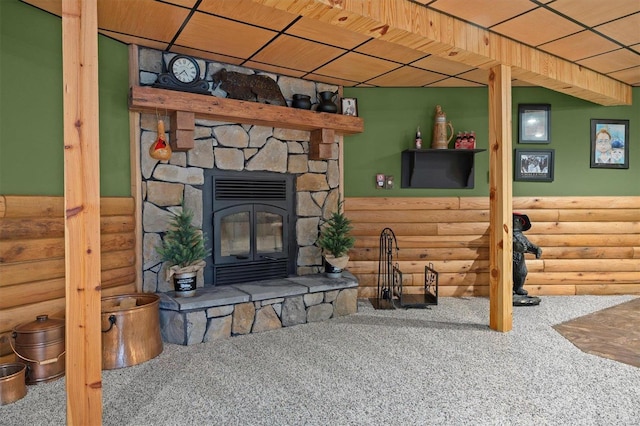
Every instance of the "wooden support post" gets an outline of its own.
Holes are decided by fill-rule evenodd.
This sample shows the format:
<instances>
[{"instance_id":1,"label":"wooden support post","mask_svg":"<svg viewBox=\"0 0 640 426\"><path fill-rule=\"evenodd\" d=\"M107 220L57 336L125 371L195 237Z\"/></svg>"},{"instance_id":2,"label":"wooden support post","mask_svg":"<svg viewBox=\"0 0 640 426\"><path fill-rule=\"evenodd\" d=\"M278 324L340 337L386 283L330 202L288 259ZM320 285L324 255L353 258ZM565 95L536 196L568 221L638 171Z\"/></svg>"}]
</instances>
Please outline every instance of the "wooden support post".
<instances>
[{"instance_id":1,"label":"wooden support post","mask_svg":"<svg viewBox=\"0 0 640 426\"><path fill-rule=\"evenodd\" d=\"M335 132L333 129L321 128L323 129L312 130L310 133L310 137L309 158L313 160L330 159L332 154L332 146L335 141Z\"/></svg>"},{"instance_id":2,"label":"wooden support post","mask_svg":"<svg viewBox=\"0 0 640 426\"><path fill-rule=\"evenodd\" d=\"M170 115L170 122L169 141L173 151L187 151L194 148L195 115L193 112L175 111Z\"/></svg>"},{"instance_id":3,"label":"wooden support post","mask_svg":"<svg viewBox=\"0 0 640 426\"><path fill-rule=\"evenodd\" d=\"M506 332L512 330L512 285L513 281L512 272L513 267L512 252L512 147L511 140L512 134L511 119L512 115L511 86L511 68L504 65L498 65L490 68L489 81L489 137L490 159L489 187L490 195L490 329Z\"/></svg>"},{"instance_id":4,"label":"wooden support post","mask_svg":"<svg viewBox=\"0 0 640 426\"><path fill-rule=\"evenodd\" d=\"M62 24L64 153L65 254L66 312L66 361L67 425L100 425L102 418L102 392L101 373L102 369L101 332L101 268L100 223L98 62L97 4L94 0L67 0L62 2Z\"/></svg>"}]
</instances>

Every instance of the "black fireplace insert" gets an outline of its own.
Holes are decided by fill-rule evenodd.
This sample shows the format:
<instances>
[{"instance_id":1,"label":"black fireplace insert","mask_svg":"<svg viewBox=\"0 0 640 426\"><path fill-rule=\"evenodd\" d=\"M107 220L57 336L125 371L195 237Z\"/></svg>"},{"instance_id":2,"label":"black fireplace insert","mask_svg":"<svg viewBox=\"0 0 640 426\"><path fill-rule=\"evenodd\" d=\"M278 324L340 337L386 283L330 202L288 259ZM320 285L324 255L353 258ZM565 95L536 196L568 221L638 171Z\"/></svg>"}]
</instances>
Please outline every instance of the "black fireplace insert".
<instances>
[{"instance_id":1,"label":"black fireplace insert","mask_svg":"<svg viewBox=\"0 0 640 426\"><path fill-rule=\"evenodd\" d=\"M296 217L295 208L295 175L281 173L245 171L239 172L214 170L205 173L205 184L203 188L203 230L207 235L213 252L208 259L205 271L205 285L223 285L267 279L284 278L295 274L297 251L295 232Z\"/></svg>"}]
</instances>

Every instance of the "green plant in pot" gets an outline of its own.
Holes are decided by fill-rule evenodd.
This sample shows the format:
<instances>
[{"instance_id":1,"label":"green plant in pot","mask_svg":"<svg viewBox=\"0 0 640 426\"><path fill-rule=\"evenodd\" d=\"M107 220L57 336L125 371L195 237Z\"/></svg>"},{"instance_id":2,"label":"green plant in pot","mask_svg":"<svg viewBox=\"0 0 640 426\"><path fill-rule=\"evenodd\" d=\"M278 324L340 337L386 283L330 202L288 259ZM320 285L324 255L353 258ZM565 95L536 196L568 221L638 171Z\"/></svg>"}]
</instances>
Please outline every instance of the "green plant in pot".
<instances>
[{"instance_id":1,"label":"green plant in pot","mask_svg":"<svg viewBox=\"0 0 640 426\"><path fill-rule=\"evenodd\" d=\"M173 216L168 230L165 235L161 246L156 249L163 262L168 262L167 275L167 280L173 279L175 291L178 296L186 297L195 295L197 272L205 267L205 259L211 251L205 248L206 238L202 232L193 226L193 212L183 206L182 210Z\"/></svg>"},{"instance_id":2,"label":"green plant in pot","mask_svg":"<svg viewBox=\"0 0 640 426\"><path fill-rule=\"evenodd\" d=\"M328 276L334 278L340 277L343 269L345 268L349 260L348 251L355 245L355 238L349 235L352 228L351 222L341 211L341 202L337 210L323 224L321 228L321 233L317 241L317 245L322 249L323 256L327 265L326 270Z\"/></svg>"}]
</instances>

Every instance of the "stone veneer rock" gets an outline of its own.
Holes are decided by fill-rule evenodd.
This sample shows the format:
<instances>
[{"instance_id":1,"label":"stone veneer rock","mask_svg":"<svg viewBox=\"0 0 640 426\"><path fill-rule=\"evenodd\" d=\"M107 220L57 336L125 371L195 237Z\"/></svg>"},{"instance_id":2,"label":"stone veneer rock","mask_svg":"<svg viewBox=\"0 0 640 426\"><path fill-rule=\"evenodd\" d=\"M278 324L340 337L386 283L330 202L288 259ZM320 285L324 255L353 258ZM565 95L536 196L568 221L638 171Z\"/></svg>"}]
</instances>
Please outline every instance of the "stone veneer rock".
<instances>
[{"instance_id":1,"label":"stone veneer rock","mask_svg":"<svg viewBox=\"0 0 640 426\"><path fill-rule=\"evenodd\" d=\"M204 182L204 169L267 171L295 174L296 178L297 203L296 210L298 218L296 225L298 251L297 275L317 274L322 268L321 251L315 246L322 218L328 218L337 207L339 199L339 136L332 147L332 154L328 160L309 160L309 132L305 131L196 119L194 137L195 147L187 152L173 152L169 161L159 161L150 157L149 148L157 137L157 119L163 119L168 139L169 119L159 110L156 114L142 114L140 121L140 170L143 201L143 292L166 292L174 288L166 279L166 264L162 263L156 251L167 228L172 213L179 211L183 199L186 207L194 211L194 225L202 227L202 186ZM324 91L337 91L336 86L272 74L259 73L271 76L277 82L289 104L294 93L309 94L313 102L317 102L317 93ZM152 85L162 70L163 52L146 48L139 48L139 73L141 85ZM204 78L211 81L211 76L221 68L251 74L255 72L241 67L198 59ZM262 322L275 321L275 316L266 308L258 311ZM197 278L197 287L205 286L202 270ZM164 53L167 64L174 54ZM227 327L222 319L217 319L221 327ZM322 310L316 307L313 312Z\"/></svg>"},{"instance_id":2,"label":"stone veneer rock","mask_svg":"<svg viewBox=\"0 0 640 426\"><path fill-rule=\"evenodd\" d=\"M184 345L188 345L236 336L272 330L349 315L357 312L357 281L351 273L344 272L341 279L331 279L321 274L225 286L198 289L196 296L187 298L175 298L175 292L160 293L160 323L163 341Z\"/></svg>"}]
</instances>

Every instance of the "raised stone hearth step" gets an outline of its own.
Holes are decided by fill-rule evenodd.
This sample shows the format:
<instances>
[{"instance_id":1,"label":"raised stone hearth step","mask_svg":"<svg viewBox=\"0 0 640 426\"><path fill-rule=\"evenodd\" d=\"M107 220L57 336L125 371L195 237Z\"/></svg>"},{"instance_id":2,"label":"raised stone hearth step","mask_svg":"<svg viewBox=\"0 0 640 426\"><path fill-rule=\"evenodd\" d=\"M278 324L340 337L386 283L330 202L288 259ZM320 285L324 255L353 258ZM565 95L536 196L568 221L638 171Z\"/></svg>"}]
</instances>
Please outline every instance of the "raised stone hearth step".
<instances>
[{"instance_id":1,"label":"raised stone hearth step","mask_svg":"<svg viewBox=\"0 0 640 426\"><path fill-rule=\"evenodd\" d=\"M317 274L215 287L198 288L194 297L176 297L174 292L160 293L160 318L163 340L167 342L187 345L240 335L276 329L287 326L326 320L335 317L351 314L357 312L357 279L345 270L342 278L328 278L323 274Z\"/></svg>"}]
</instances>

